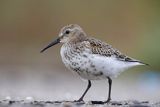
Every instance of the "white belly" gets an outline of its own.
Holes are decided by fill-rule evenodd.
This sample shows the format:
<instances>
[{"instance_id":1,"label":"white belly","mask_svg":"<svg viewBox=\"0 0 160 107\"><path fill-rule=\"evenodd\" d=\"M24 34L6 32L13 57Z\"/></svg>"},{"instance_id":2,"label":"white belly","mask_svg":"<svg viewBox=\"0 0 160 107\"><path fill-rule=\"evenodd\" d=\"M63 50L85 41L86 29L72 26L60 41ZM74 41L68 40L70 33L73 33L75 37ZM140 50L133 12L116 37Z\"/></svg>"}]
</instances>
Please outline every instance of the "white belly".
<instances>
[{"instance_id":1,"label":"white belly","mask_svg":"<svg viewBox=\"0 0 160 107\"><path fill-rule=\"evenodd\" d=\"M108 57L102 56L95 54L91 54L83 52L84 53L79 54L66 56L66 54L64 48L61 48L61 54L62 60L66 67L71 70L78 73L82 78L90 80L101 79L103 79L109 77L115 77L120 74L120 73L128 68L138 65L140 65L140 63L136 62L128 62L120 61L113 57ZM68 58L69 57L71 58Z\"/></svg>"},{"instance_id":2,"label":"white belly","mask_svg":"<svg viewBox=\"0 0 160 107\"><path fill-rule=\"evenodd\" d=\"M142 65L138 62L127 62L118 60L114 57L107 57L94 54L95 55L91 55L90 58L90 59L93 64L98 71L102 71L103 72L105 76L112 77L116 77L122 72L129 68L139 65Z\"/></svg>"}]
</instances>

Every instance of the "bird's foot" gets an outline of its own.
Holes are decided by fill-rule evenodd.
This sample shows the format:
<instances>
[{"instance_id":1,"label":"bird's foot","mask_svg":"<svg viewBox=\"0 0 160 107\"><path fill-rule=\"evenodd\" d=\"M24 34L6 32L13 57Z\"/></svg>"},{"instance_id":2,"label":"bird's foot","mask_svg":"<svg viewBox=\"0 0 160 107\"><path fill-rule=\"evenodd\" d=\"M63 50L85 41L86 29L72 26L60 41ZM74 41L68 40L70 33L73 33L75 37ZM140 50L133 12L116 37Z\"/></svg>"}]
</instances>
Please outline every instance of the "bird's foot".
<instances>
[{"instance_id":1,"label":"bird's foot","mask_svg":"<svg viewBox=\"0 0 160 107\"><path fill-rule=\"evenodd\" d=\"M111 99L106 100L108 101L91 101L92 104L104 104L109 103Z\"/></svg>"},{"instance_id":2,"label":"bird's foot","mask_svg":"<svg viewBox=\"0 0 160 107\"><path fill-rule=\"evenodd\" d=\"M105 103L109 103L111 100L111 98L108 98L106 102L105 100Z\"/></svg>"},{"instance_id":3,"label":"bird's foot","mask_svg":"<svg viewBox=\"0 0 160 107\"><path fill-rule=\"evenodd\" d=\"M85 101L81 98L78 100L74 100L74 102L83 102Z\"/></svg>"},{"instance_id":4,"label":"bird's foot","mask_svg":"<svg viewBox=\"0 0 160 107\"><path fill-rule=\"evenodd\" d=\"M102 101L91 101L92 104L104 104L106 102Z\"/></svg>"}]
</instances>

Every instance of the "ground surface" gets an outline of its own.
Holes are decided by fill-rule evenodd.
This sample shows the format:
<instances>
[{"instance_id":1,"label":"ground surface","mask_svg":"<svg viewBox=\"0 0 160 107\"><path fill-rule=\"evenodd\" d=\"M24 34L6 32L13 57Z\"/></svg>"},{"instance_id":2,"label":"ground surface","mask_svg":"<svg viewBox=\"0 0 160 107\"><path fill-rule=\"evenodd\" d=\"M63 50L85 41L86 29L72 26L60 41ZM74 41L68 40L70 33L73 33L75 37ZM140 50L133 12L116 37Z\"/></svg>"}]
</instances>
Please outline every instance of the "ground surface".
<instances>
[{"instance_id":1,"label":"ground surface","mask_svg":"<svg viewBox=\"0 0 160 107\"><path fill-rule=\"evenodd\" d=\"M4 101L0 101L0 107L160 107L160 102L158 103L151 103L147 101L140 102L138 101L121 101L117 102L113 101L111 103L107 104L91 104L91 102L82 102L76 103L78 102L64 101L22 101L24 100L20 101L16 101L6 100L2 100Z\"/></svg>"}]
</instances>

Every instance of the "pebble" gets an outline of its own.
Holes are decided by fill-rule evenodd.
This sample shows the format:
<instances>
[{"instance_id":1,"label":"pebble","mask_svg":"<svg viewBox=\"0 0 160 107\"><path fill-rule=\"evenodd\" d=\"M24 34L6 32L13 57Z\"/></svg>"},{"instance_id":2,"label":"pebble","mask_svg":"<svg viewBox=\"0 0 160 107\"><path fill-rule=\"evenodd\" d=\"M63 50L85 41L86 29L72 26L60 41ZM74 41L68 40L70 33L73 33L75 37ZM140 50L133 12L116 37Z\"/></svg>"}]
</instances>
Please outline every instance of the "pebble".
<instances>
[{"instance_id":1,"label":"pebble","mask_svg":"<svg viewBox=\"0 0 160 107\"><path fill-rule=\"evenodd\" d=\"M0 107L107 107L105 106L110 107L129 107L127 106L132 107L151 107L155 106L156 107L160 107L160 102L153 103L146 101L135 101L137 100L131 101L112 101L108 104L94 104L94 105L88 102L78 103L79 102L67 101L32 101L33 99L31 98L26 99L28 100L32 100L30 101L32 102L27 102L24 100L17 101L11 100L4 100L0 101Z\"/></svg>"}]
</instances>

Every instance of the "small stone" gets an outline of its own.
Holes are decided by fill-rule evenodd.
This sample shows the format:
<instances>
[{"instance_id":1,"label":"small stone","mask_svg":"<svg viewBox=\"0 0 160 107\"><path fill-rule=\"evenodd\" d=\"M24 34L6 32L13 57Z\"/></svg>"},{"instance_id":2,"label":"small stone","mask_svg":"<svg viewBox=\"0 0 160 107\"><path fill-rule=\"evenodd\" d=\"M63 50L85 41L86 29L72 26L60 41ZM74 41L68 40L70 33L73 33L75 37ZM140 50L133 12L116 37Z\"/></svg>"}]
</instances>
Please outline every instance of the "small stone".
<instances>
[{"instance_id":1,"label":"small stone","mask_svg":"<svg viewBox=\"0 0 160 107\"><path fill-rule=\"evenodd\" d=\"M10 96L6 96L5 100L6 99L7 100L11 100L11 97Z\"/></svg>"},{"instance_id":2,"label":"small stone","mask_svg":"<svg viewBox=\"0 0 160 107\"><path fill-rule=\"evenodd\" d=\"M63 102L61 106L62 107L73 107L73 104L70 102Z\"/></svg>"}]
</instances>

